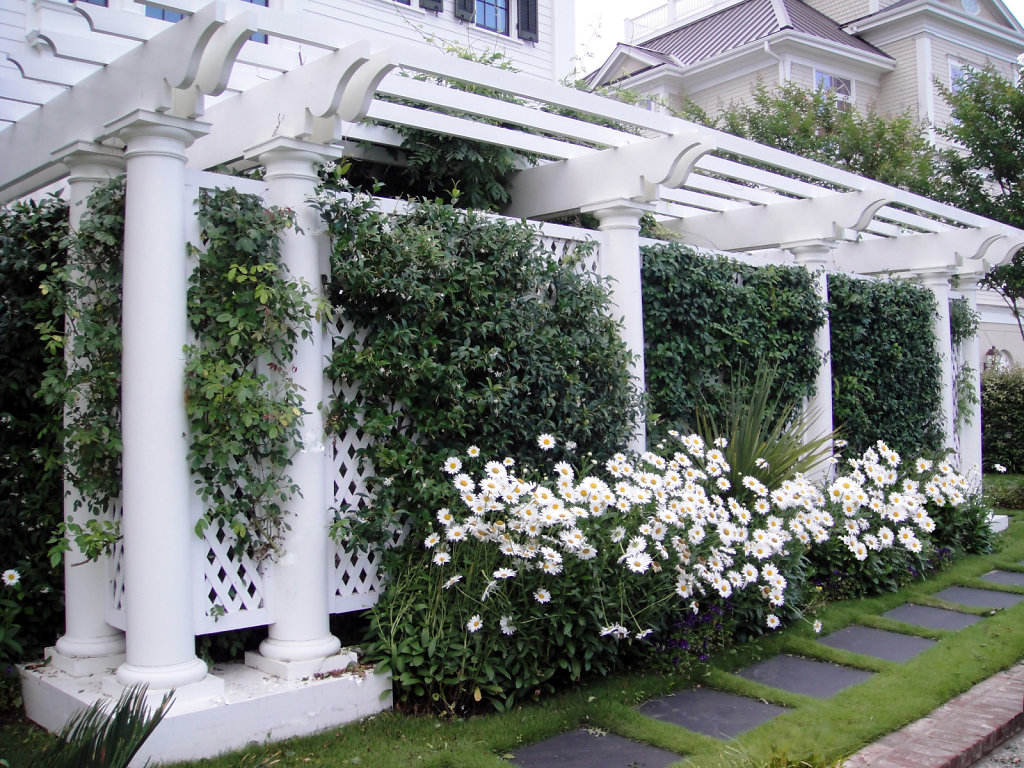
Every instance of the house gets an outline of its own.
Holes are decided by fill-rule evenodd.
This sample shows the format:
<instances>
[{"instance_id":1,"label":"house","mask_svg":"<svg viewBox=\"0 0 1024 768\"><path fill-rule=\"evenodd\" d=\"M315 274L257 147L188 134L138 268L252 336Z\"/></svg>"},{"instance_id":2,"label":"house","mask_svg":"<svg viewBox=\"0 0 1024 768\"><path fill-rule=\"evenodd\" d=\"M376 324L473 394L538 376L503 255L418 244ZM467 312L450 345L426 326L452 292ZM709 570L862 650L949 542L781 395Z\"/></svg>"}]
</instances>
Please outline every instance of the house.
<instances>
[{"instance_id":1,"label":"house","mask_svg":"<svg viewBox=\"0 0 1024 768\"><path fill-rule=\"evenodd\" d=\"M519 71L556 82L568 73L574 45L573 0L247 0L254 5L287 14L340 23L352 29L351 39L364 39L378 46L400 43L421 47L459 46L479 54L502 53ZM196 0L175 0L149 3L117 0L0 0L0 98L0 117L0 127L14 121L90 73L204 5ZM323 51L300 41L257 33L244 48L241 59L254 65L245 76L237 73L231 89L238 90L313 59ZM26 87L25 78L39 80L37 85ZM75 9L88 7L88 16ZM53 58L63 60L58 68Z\"/></svg>"},{"instance_id":2,"label":"house","mask_svg":"<svg viewBox=\"0 0 1024 768\"><path fill-rule=\"evenodd\" d=\"M1001 0L745 0L671 0L665 5L626 22L626 38L588 80L595 86L613 85L643 94L653 109L679 107L687 98L712 115L730 103L749 100L753 85L791 83L807 88L825 88L863 112L871 107L886 115L908 111L926 125L934 142L942 141L931 129L949 121L949 107L941 96L940 85L951 89L967 69L991 65L1008 78L1016 76L1019 56L1024 52L1024 28ZM991 351L985 361L1024 362L1024 343L1011 312L996 295L983 291L979 298L982 349Z\"/></svg>"}]
</instances>

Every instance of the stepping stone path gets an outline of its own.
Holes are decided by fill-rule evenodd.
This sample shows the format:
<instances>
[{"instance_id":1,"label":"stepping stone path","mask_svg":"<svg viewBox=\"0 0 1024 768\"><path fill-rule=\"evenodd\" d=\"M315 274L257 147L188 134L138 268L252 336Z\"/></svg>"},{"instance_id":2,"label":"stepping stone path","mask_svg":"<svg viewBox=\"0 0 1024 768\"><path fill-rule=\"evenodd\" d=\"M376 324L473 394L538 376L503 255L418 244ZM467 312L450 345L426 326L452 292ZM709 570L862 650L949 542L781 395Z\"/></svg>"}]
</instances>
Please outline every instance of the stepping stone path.
<instances>
[{"instance_id":1,"label":"stepping stone path","mask_svg":"<svg viewBox=\"0 0 1024 768\"><path fill-rule=\"evenodd\" d=\"M645 703L638 709L642 714L666 722L681 726L689 730L717 738L730 739L775 717L786 712L786 708L750 698L706 688L697 688L683 691Z\"/></svg>"},{"instance_id":2,"label":"stepping stone path","mask_svg":"<svg viewBox=\"0 0 1024 768\"><path fill-rule=\"evenodd\" d=\"M827 698L849 687L865 681L872 676L871 672L819 661L787 655L778 655L740 670L737 674L747 679L779 689L817 698Z\"/></svg>"},{"instance_id":3,"label":"stepping stone path","mask_svg":"<svg viewBox=\"0 0 1024 768\"><path fill-rule=\"evenodd\" d=\"M933 629L942 630L957 631L980 621L984 617L950 610L926 606L922 606L908 603L882 614L883 617L913 625Z\"/></svg>"},{"instance_id":4,"label":"stepping stone path","mask_svg":"<svg viewBox=\"0 0 1024 768\"><path fill-rule=\"evenodd\" d=\"M845 650L894 662L905 662L935 644L935 640L860 626L850 626L820 639L819 642L832 648Z\"/></svg>"},{"instance_id":5,"label":"stepping stone path","mask_svg":"<svg viewBox=\"0 0 1024 768\"><path fill-rule=\"evenodd\" d=\"M525 768L662 768L681 760L684 756L593 729L577 729L515 751L511 764ZM705 688L693 688L643 703L638 709L640 714L708 736L728 740L787 712L786 708L751 698ZM781 654L740 669L736 675L767 686L820 699L828 698L873 676L869 671L785 654ZM958 759L976 748L974 742L962 745L953 738L939 739L929 731L927 748L917 744L908 752L897 743L891 749L885 739L853 756L851 765L896 768L933 768L937 766L970 765ZM819 639L823 645L899 663L909 660L938 642L908 634L852 625ZM961 612L907 603L884 613L883 617L924 628L958 631L985 618ZM1024 596L993 590L951 586L933 596L951 603L980 608L1003 609L1024 600ZM994 584L1024 586L1024 573L994 570L981 578ZM870 750L888 750L883 758ZM1012 696L1019 702L1019 693L1013 688ZM896 733L886 739L899 741ZM948 760L938 753L948 751Z\"/></svg>"},{"instance_id":6,"label":"stepping stone path","mask_svg":"<svg viewBox=\"0 0 1024 768\"><path fill-rule=\"evenodd\" d=\"M1024 600L1024 595L1021 595L976 588L953 586L934 594L934 597L950 602L957 603L967 606L982 608L999 609L1009 607Z\"/></svg>"},{"instance_id":7,"label":"stepping stone path","mask_svg":"<svg viewBox=\"0 0 1024 768\"><path fill-rule=\"evenodd\" d=\"M626 768L663 768L680 760L681 756L671 752L629 740L611 733L602 733L595 730L577 729L559 735L547 740L516 750L512 763L523 768Z\"/></svg>"}]
</instances>

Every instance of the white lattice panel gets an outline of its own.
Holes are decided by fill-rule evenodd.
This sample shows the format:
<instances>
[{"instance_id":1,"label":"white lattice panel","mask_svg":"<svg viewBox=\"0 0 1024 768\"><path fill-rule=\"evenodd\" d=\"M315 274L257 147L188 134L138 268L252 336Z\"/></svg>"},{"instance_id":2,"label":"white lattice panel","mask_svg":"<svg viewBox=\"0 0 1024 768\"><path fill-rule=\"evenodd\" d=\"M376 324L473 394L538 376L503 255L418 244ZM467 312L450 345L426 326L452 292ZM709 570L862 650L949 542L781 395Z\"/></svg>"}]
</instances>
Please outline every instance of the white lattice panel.
<instances>
[{"instance_id":1,"label":"white lattice panel","mask_svg":"<svg viewBox=\"0 0 1024 768\"><path fill-rule=\"evenodd\" d=\"M194 560L197 570L195 609L196 635L263 625L271 622L267 597L268 580L263 573L271 567L269 559L258 566L249 556L231 551L236 539L230 529L209 527L201 539L197 538L194 550Z\"/></svg>"},{"instance_id":2,"label":"white lattice panel","mask_svg":"<svg viewBox=\"0 0 1024 768\"><path fill-rule=\"evenodd\" d=\"M108 561L109 575L108 590L108 602L105 619L107 623L118 629L125 630L127 622L125 599L124 548L123 536L115 542L111 555ZM114 522L120 527L123 515L120 499L112 504L111 512Z\"/></svg>"},{"instance_id":3,"label":"white lattice panel","mask_svg":"<svg viewBox=\"0 0 1024 768\"><path fill-rule=\"evenodd\" d=\"M571 238L543 235L540 238L540 244L543 249L550 254L555 261L561 262L571 260L575 262L575 271L580 274L600 274L600 247L596 241L588 241L581 238Z\"/></svg>"}]
</instances>

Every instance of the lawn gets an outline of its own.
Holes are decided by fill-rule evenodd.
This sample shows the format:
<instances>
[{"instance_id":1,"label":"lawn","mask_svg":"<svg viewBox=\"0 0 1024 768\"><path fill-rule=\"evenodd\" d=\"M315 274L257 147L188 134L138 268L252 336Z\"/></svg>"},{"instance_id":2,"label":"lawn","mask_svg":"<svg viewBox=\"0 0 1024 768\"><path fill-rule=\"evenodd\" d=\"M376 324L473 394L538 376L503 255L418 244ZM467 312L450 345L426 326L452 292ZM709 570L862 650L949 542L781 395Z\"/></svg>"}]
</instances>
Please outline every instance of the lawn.
<instances>
[{"instance_id":1,"label":"lawn","mask_svg":"<svg viewBox=\"0 0 1024 768\"><path fill-rule=\"evenodd\" d=\"M459 768L501 768L513 750L580 725L615 733L679 753L682 766L765 766L773 755L823 766L920 717L980 681L1024 658L1024 602L1001 612L973 609L987 619L957 632L926 630L881 618L882 613L905 602L951 608L930 595L952 584L1024 593L1022 588L995 586L978 579L993 567L1024 572L1024 512L1009 512L1012 522L989 555L970 557L899 592L874 598L832 603L818 612L825 634L855 624L916 634L938 640L934 646L902 665L819 645L809 623L804 622L717 655L705 666L674 674L632 669L604 679L594 679L537 704L525 705L506 714L447 720L391 712L321 734L239 752L213 759L177 764L184 766L313 766L327 768L361 765L376 768L408 768L413 765ZM792 708L789 713L748 732L729 744L642 716L635 706L648 699L697 684L748 695ZM765 687L731 674L742 666L784 651L875 671L873 678L824 701ZM0 765L22 766L49 738L33 727L16 721L0 726ZM1009 478L999 478L1000 486L1013 481Z\"/></svg>"}]
</instances>

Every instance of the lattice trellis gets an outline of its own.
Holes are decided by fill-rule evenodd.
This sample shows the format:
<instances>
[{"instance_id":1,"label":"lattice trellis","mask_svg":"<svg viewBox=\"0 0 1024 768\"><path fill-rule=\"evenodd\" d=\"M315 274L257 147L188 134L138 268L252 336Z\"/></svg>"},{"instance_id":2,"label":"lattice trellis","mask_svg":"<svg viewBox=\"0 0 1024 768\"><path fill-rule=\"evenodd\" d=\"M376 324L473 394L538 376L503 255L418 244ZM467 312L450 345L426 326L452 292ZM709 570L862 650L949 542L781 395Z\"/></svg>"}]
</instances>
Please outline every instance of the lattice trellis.
<instances>
[{"instance_id":1,"label":"lattice trellis","mask_svg":"<svg viewBox=\"0 0 1024 768\"><path fill-rule=\"evenodd\" d=\"M125 630L127 621L125 601L124 544L123 536L115 542L111 555L108 561L109 576L108 589L108 602L105 621L117 629ZM119 499L111 505L111 517L119 527L122 521L123 509Z\"/></svg>"},{"instance_id":2,"label":"lattice trellis","mask_svg":"<svg viewBox=\"0 0 1024 768\"><path fill-rule=\"evenodd\" d=\"M586 250L588 241L578 237L570 237L542 234L540 238L540 246L557 261L561 262L569 258L576 260L575 271L580 274L600 274L600 247L596 242Z\"/></svg>"},{"instance_id":3,"label":"lattice trellis","mask_svg":"<svg viewBox=\"0 0 1024 768\"><path fill-rule=\"evenodd\" d=\"M201 539L196 539L193 558L198 570L196 587L195 618L197 635L262 625L271 621L267 596L270 569L268 560L259 566L249 556L231 551L237 539L229 529L208 527Z\"/></svg>"}]
</instances>

